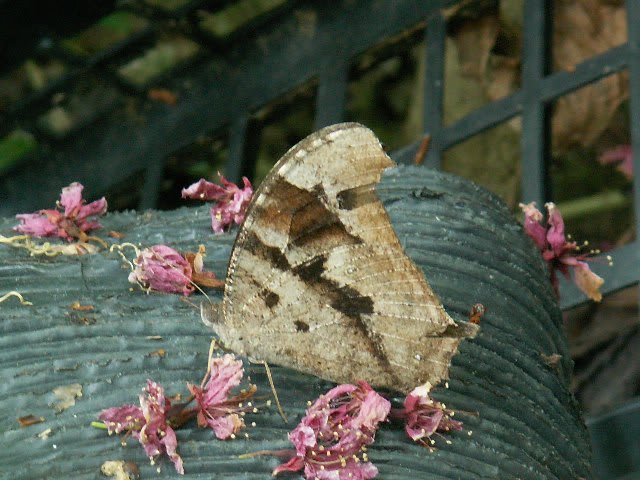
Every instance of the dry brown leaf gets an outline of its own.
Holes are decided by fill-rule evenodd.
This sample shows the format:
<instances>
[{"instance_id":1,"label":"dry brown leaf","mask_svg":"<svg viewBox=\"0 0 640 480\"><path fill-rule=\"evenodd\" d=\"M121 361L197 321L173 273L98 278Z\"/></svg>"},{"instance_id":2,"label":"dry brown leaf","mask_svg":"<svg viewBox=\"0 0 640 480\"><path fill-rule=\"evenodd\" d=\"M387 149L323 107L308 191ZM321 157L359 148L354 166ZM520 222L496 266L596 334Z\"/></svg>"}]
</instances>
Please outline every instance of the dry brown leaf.
<instances>
[{"instance_id":1,"label":"dry brown leaf","mask_svg":"<svg viewBox=\"0 0 640 480\"><path fill-rule=\"evenodd\" d=\"M465 76L473 76L482 79L487 69L487 63L489 59L490 52L494 45L499 31L499 25L498 18L494 15L486 15L476 20L464 23L457 31L454 38L456 43L461 74Z\"/></svg>"},{"instance_id":2,"label":"dry brown leaf","mask_svg":"<svg viewBox=\"0 0 640 480\"><path fill-rule=\"evenodd\" d=\"M82 385L76 383L68 385L56 387L53 391L53 393L58 400L53 405L57 412L61 412L69 408L74 405L76 398L82 397Z\"/></svg>"},{"instance_id":3,"label":"dry brown leaf","mask_svg":"<svg viewBox=\"0 0 640 480\"><path fill-rule=\"evenodd\" d=\"M627 24L624 6L611 5L601 0L557 0L554 9L553 59L556 70L574 71L578 64L613 47L623 44L627 38ZM610 123L613 116L620 105L629 96L628 75L625 71L606 77L557 100L552 120L553 140L553 152L560 153L576 146L588 147L594 144Z\"/></svg>"},{"instance_id":4,"label":"dry brown leaf","mask_svg":"<svg viewBox=\"0 0 640 480\"><path fill-rule=\"evenodd\" d=\"M105 461L101 466L101 472L106 476L115 478L115 480L135 480L140 478L139 470L136 464L132 462L126 462L121 460L113 461Z\"/></svg>"}]
</instances>

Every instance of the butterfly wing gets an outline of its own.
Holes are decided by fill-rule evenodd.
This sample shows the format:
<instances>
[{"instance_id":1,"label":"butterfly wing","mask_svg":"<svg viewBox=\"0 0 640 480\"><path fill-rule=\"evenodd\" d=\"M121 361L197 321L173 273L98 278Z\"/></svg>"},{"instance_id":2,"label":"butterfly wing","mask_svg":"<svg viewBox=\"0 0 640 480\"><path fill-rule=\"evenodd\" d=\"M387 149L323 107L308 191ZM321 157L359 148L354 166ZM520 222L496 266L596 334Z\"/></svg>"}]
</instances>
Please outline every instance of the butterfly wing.
<instances>
[{"instance_id":1,"label":"butterfly wing","mask_svg":"<svg viewBox=\"0 0 640 480\"><path fill-rule=\"evenodd\" d=\"M377 386L406 391L426 381L434 383L446 377L450 361L463 334L446 312L419 269L405 254L392 228L387 214L374 189L384 169L395 166L371 131L361 125L350 123L327 127L306 138L284 155L255 193L232 252L220 315L213 325L221 339L229 348L252 357L291 367L338 382L351 382L361 378Z\"/></svg>"}]
</instances>

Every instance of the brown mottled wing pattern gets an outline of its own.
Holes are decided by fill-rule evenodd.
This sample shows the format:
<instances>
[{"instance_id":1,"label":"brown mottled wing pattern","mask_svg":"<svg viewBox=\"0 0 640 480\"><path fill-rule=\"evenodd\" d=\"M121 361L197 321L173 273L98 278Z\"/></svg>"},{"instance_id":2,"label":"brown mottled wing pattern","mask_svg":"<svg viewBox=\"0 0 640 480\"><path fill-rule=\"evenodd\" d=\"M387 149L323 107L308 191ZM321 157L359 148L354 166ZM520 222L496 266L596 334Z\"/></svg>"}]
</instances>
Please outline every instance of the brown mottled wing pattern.
<instances>
[{"instance_id":1,"label":"brown mottled wing pattern","mask_svg":"<svg viewBox=\"0 0 640 480\"><path fill-rule=\"evenodd\" d=\"M422 273L405 254L392 228L388 217L374 190L383 170L394 165L370 129L352 123L330 126L311 135L287 152L256 191L236 241L230 262L224 298L214 329L229 348L255 358L305 371L338 382L351 382L362 378L377 386L406 391L426 381L435 383L447 376L450 359L457 349L461 334L429 286Z\"/></svg>"}]
</instances>

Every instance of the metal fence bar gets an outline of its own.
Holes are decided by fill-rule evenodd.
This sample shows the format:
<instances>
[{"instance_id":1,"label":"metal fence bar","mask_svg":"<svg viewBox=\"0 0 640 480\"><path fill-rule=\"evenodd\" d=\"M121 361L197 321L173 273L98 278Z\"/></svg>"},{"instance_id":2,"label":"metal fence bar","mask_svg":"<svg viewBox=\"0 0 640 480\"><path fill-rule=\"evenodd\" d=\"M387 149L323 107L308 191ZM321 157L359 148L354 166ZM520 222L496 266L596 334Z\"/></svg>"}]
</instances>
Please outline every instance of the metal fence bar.
<instances>
[{"instance_id":1,"label":"metal fence bar","mask_svg":"<svg viewBox=\"0 0 640 480\"><path fill-rule=\"evenodd\" d=\"M548 14L546 0L530 0L524 3L523 62L522 72L523 80L522 92L523 98L522 120L523 124L522 145L522 199L527 202L535 201L540 205L544 203L548 196L546 178L546 160L548 133L545 103L541 99L540 90L547 68L547 54Z\"/></svg>"},{"instance_id":2,"label":"metal fence bar","mask_svg":"<svg viewBox=\"0 0 640 480\"><path fill-rule=\"evenodd\" d=\"M225 168L225 176L232 181L238 182L243 172L247 167L247 149L246 144L248 136L249 114L245 112L236 114L230 125L229 134L229 156Z\"/></svg>"},{"instance_id":3,"label":"metal fence bar","mask_svg":"<svg viewBox=\"0 0 640 480\"><path fill-rule=\"evenodd\" d=\"M626 0L628 33L630 100L630 130L633 153L633 167L634 171L633 190L633 203L634 209L636 238L640 229L640 21L640 2L636 0ZM636 260L636 264L626 266L634 272L636 279L636 284L639 279L640 271L637 260L640 256L640 242L636 241L634 252Z\"/></svg>"},{"instance_id":4,"label":"metal fence bar","mask_svg":"<svg viewBox=\"0 0 640 480\"><path fill-rule=\"evenodd\" d=\"M628 66L629 48L626 44L614 48L588 59L582 62L576 66L575 71L568 72L556 72L548 76L542 81L541 90L541 99L545 101L549 101L568 93L623 69Z\"/></svg>"},{"instance_id":5,"label":"metal fence bar","mask_svg":"<svg viewBox=\"0 0 640 480\"><path fill-rule=\"evenodd\" d=\"M468 139L472 136L508 120L522 112L522 99L523 95L521 89L505 98L490 103L473 111L445 128L442 135L442 144L444 149L449 148Z\"/></svg>"},{"instance_id":6,"label":"metal fence bar","mask_svg":"<svg viewBox=\"0 0 640 480\"><path fill-rule=\"evenodd\" d=\"M425 40L426 45L425 52L426 58L425 67L423 130L431 136L430 144L426 159L427 163L435 168L439 168L441 163L441 156L443 151L442 140L444 82L444 69L446 25L445 19L440 12L435 12L427 21Z\"/></svg>"},{"instance_id":7,"label":"metal fence bar","mask_svg":"<svg viewBox=\"0 0 640 480\"><path fill-rule=\"evenodd\" d=\"M342 121L344 117L348 76L348 66L346 62L340 62L323 68L318 77L318 88L316 100L315 128L318 129Z\"/></svg>"},{"instance_id":8,"label":"metal fence bar","mask_svg":"<svg viewBox=\"0 0 640 480\"><path fill-rule=\"evenodd\" d=\"M574 72L556 72L540 80L539 100L547 102L625 68L628 64L628 48L626 44L610 50L587 60L577 65ZM441 148L445 150L466 140L470 137L510 119L523 112L523 93L521 89L512 94L499 100L494 101L475 110L443 129L441 141Z\"/></svg>"}]
</instances>

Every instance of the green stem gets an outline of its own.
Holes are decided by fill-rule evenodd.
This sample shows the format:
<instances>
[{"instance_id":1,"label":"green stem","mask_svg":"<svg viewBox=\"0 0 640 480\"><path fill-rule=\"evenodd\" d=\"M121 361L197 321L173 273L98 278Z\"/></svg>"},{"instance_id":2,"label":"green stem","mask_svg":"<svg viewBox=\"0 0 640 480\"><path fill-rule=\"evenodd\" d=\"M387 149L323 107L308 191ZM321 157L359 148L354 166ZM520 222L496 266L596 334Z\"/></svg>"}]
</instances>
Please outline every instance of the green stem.
<instances>
[{"instance_id":1,"label":"green stem","mask_svg":"<svg viewBox=\"0 0 640 480\"><path fill-rule=\"evenodd\" d=\"M620 191L617 190L613 191L607 191L595 194L590 196L578 198L557 204L557 208L562 214L564 221L600 214L627 207L631 204L631 198Z\"/></svg>"}]
</instances>

